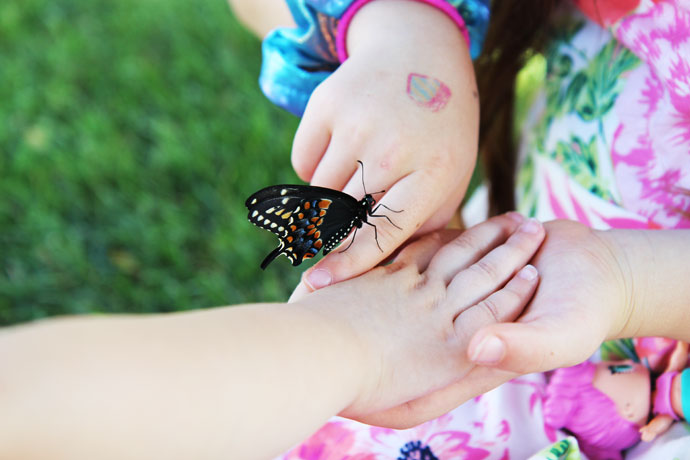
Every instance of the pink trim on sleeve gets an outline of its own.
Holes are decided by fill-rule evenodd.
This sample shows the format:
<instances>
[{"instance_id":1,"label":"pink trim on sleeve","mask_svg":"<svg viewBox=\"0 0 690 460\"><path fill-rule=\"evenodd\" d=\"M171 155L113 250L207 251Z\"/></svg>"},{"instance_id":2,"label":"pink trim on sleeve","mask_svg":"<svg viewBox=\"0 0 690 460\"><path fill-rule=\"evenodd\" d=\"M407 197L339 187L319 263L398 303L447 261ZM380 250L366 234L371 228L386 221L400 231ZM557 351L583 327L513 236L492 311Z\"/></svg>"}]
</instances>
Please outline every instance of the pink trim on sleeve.
<instances>
[{"instance_id":1,"label":"pink trim on sleeve","mask_svg":"<svg viewBox=\"0 0 690 460\"><path fill-rule=\"evenodd\" d=\"M352 19L361 7L374 0L356 0L346 11L340 19L337 30L336 43L336 47L338 58L341 63L345 61L348 56L346 46L346 42L347 32ZM452 19L459 28L469 47L470 45L470 37L463 19L456 9L444 0L412 0L433 6L439 9Z\"/></svg>"}]
</instances>

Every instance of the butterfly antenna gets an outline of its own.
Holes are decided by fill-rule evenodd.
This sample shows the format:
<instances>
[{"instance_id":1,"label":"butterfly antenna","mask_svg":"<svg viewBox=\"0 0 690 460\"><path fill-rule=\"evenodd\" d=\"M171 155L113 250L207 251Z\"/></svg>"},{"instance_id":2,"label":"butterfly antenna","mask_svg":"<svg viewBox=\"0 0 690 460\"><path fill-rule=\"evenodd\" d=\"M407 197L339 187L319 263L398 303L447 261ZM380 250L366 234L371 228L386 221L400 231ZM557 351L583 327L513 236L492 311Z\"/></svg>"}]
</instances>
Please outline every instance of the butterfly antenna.
<instances>
[{"instance_id":1,"label":"butterfly antenna","mask_svg":"<svg viewBox=\"0 0 690 460\"><path fill-rule=\"evenodd\" d=\"M363 163L359 160L356 161L361 165L362 173L362 183L365 194L366 195L367 193L364 180L364 167ZM380 190L382 191L375 192L370 195L385 193L386 190Z\"/></svg>"},{"instance_id":2,"label":"butterfly antenna","mask_svg":"<svg viewBox=\"0 0 690 460\"><path fill-rule=\"evenodd\" d=\"M356 161L361 165L361 167L362 175L361 173L362 179L362 183L365 195L367 194L365 185L364 180L364 167L363 163L359 160Z\"/></svg>"}]
</instances>

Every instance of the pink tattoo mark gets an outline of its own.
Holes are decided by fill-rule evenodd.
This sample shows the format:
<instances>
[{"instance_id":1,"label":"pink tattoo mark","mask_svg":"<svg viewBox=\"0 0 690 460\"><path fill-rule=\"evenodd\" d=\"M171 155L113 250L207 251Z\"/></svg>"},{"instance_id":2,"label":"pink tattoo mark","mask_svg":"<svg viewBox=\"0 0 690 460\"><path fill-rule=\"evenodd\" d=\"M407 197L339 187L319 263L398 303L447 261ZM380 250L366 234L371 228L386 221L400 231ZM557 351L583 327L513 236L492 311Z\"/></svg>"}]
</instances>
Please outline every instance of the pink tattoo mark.
<instances>
[{"instance_id":1,"label":"pink tattoo mark","mask_svg":"<svg viewBox=\"0 0 690 460\"><path fill-rule=\"evenodd\" d=\"M407 83L407 95L420 106L431 109L432 112L436 112L444 108L451 96L451 90L442 82L434 78L419 74L413 73L409 73Z\"/></svg>"}]
</instances>

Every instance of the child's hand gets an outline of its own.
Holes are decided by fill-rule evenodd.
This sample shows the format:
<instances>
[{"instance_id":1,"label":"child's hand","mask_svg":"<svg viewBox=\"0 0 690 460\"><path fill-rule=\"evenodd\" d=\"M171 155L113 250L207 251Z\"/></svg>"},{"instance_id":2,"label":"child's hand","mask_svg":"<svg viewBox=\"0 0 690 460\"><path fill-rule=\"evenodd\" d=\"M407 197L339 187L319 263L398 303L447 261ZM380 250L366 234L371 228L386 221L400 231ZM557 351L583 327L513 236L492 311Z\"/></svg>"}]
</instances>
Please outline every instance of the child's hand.
<instances>
[{"instance_id":1,"label":"child's hand","mask_svg":"<svg viewBox=\"0 0 690 460\"><path fill-rule=\"evenodd\" d=\"M546 223L547 237L542 247L533 261L543 278L539 289L524 315L515 324L488 327L474 337L469 351L477 363L500 364L500 368L521 374L544 371L577 364L590 357L605 340L632 335L620 335L629 321L632 306L627 284L627 259L614 242L608 232L593 230L577 222L563 220ZM497 337L506 347L505 355L497 356L495 360L484 360L479 353L480 343L488 337Z\"/></svg>"},{"instance_id":2,"label":"child's hand","mask_svg":"<svg viewBox=\"0 0 690 460\"><path fill-rule=\"evenodd\" d=\"M413 234L427 232L444 227L454 213L464 194L474 167L477 146L478 104L472 66L466 43L457 26L441 12L425 4L407 1L371 2L356 14L348 33L348 49L350 56L312 95L294 141L292 158L294 167L301 178L315 185L342 190L357 197L363 196L362 175L356 160L364 163L364 180L368 193L386 190L386 195L374 195L381 204L402 213L393 213L382 207L377 213L388 215L402 231L381 218L371 218L370 222L377 226L380 251L374 238L374 229L366 224L358 231L356 241L345 253L335 250L308 272L293 299L309 291L353 277L375 266L392 253Z\"/></svg>"},{"instance_id":3,"label":"child's hand","mask_svg":"<svg viewBox=\"0 0 690 460\"><path fill-rule=\"evenodd\" d=\"M621 263L625 259L608 238L607 232L597 231L572 221L555 221L544 224L547 237L532 262L540 273L540 284L526 310L515 323L491 324L476 333L469 344L468 358L480 365L472 370L465 378L433 394L383 413L376 414L362 419L368 423L399 428L411 426L444 413L468 400L520 375L574 365L590 357L604 340L620 336L630 314L628 300L625 271Z\"/></svg>"},{"instance_id":4,"label":"child's hand","mask_svg":"<svg viewBox=\"0 0 690 460\"><path fill-rule=\"evenodd\" d=\"M359 369L352 369L352 374L363 374L363 383L354 402L342 413L347 416L359 416L391 407L443 387L467 374L474 366L467 357L466 347L473 334L481 327L515 319L529 300L537 284L537 274L533 267L525 265L537 249L543 238L543 227L536 221L520 222L521 218L514 214L497 217L470 229L451 241L456 232L435 233L406 247L391 265L377 268L358 278L323 289L308 296L301 302L330 317L326 322L341 325L352 332L360 349Z\"/></svg>"}]
</instances>

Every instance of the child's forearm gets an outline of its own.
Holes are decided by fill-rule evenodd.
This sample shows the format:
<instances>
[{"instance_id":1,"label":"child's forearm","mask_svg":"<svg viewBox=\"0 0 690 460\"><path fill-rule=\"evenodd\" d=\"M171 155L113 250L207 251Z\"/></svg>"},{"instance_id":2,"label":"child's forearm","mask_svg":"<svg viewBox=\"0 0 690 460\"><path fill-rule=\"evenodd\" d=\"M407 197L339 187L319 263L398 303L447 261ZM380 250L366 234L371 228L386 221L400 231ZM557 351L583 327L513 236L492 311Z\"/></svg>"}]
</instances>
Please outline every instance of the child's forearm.
<instances>
[{"instance_id":1,"label":"child's forearm","mask_svg":"<svg viewBox=\"0 0 690 460\"><path fill-rule=\"evenodd\" d=\"M294 27L295 25L287 5L284 1L274 0L228 0L231 8L240 21L259 38L265 37L272 29L279 27Z\"/></svg>"},{"instance_id":2,"label":"child's forearm","mask_svg":"<svg viewBox=\"0 0 690 460\"><path fill-rule=\"evenodd\" d=\"M615 249L625 278L626 296L626 309L617 323L621 328L615 337L664 336L690 342L690 230L612 230L602 233Z\"/></svg>"},{"instance_id":3,"label":"child's forearm","mask_svg":"<svg viewBox=\"0 0 690 460\"><path fill-rule=\"evenodd\" d=\"M0 458L42 459L119 458L240 458L265 458L278 453L317 429L327 418L345 408L354 398L361 372L349 333L303 305L273 305L218 309L149 317L98 317L61 319L0 332Z\"/></svg>"},{"instance_id":4,"label":"child's forearm","mask_svg":"<svg viewBox=\"0 0 690 460\"><path fill-rule=\"evenodd\" d=\"M407 0L376 0L365 5L354 16L347 32L347 51L349 55L367 52L379 53L382 59L397 56L407 56L409 61L423 67L430 63L444 62L450 67L465 59L469 59L469 47L459 26L444 12L434 6Z\"/></svg>"}]
</instances>

